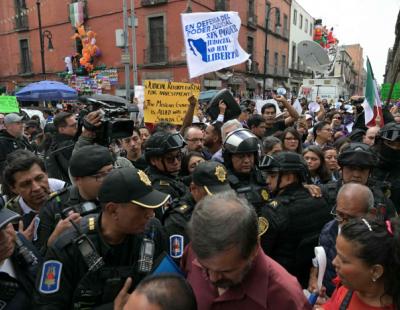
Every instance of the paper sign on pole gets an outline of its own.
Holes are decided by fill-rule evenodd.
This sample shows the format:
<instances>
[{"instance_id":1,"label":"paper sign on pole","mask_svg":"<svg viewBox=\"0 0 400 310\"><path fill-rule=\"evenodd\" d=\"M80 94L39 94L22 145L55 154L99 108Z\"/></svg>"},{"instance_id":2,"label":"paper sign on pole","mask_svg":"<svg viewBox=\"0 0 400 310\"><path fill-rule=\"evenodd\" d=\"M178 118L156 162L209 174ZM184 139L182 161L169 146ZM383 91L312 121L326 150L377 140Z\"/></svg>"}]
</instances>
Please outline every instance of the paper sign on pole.
<instances>
[{"instance_id":1,"label":"paper sign on pole","mask_svg":"<svg viewBox=\"0 0 400 310\"><path fill-rule=\"evenodd\" d=\"M186 55L190 78L192 78L206 73L215 71L242 63L248 59L250 55L245 52L241 47L238 40L239 30L241 25L241 21L238 12L231 12L219 11L217 12L185 13L181 14L182 25L186 50Z\"/></svg>"},{"instance_id":2,"label":"paper sign on pole","mask_svg":"<svg viewBox=\"0 0 400 310\"><path fill-rule=\"evenodd\" d=\"M164 120L176 125L181 125L189 104L188 99L192 94L197 100L200 93L200 85L196 84L173 82L169 82L153 80L146 80L145 83L144 97L145 101L144 108L144 121L147 123L157 123L160 121Z\"/></svg>"},{"instance_id":3,"label":"paper sign on pole","mask_svg":"<svg viewBox=\"0 0 400 310\"><path fill-rule=\"evenodd\" d=\"M0 96L0 113L12 113L14 112L18 113L19 111L19 104L15 96Z\"/></svg>"}]
</instances>

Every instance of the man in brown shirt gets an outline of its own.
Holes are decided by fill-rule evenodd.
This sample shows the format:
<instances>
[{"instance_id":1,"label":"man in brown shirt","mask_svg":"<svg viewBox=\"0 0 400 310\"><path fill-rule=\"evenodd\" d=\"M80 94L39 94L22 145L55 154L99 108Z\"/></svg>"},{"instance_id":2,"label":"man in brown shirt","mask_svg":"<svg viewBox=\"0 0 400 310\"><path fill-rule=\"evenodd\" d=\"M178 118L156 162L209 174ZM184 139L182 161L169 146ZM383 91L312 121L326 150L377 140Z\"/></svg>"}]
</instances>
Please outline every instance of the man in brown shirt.
<instances>
[{"instance_id":1,"label":"man in brown shirt","mask_svg":"<svg viewBox=\"0 0 400 310\"><path fill-rule=\"evenodd\" d=\"M225 192L204 198L196 207L192 216L188 229L192 241L185 250L181 264L194 291L198 305L198 310L215 309L222 310L249 309L253 310L276 309L311 309L311 305L307 301L296 279L277 263L265 255L259 244L259 234L265 233L268 223L264 218L257 219L254 209L245 200L238 198L234 192Z\"/></svg>"}]
</instances>

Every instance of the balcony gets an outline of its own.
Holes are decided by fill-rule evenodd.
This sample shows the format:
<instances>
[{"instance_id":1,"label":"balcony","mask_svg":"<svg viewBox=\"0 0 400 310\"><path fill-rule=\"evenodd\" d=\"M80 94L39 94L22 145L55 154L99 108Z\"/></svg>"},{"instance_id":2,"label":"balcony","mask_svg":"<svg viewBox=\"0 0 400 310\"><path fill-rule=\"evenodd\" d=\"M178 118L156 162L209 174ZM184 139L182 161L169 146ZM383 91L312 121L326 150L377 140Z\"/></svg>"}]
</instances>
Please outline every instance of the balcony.
<instances>
[{"instance_id":1,"label":"balcony","mask_svg":"<svg viewBox=\"0 0 400 310\"><path fill-rule=\"evenodd\" d=\"M164 64L168 62L168 48L166 47L156 47L158 48L152 47L154 48L149 48L144 50L144 64L147 65L157 65Z\"/></svg>"},{"instance_id":2,"label":"balcony","mask_svg":"<svg viewBox=\"0 0 400 310\"><path fill-rule=\"evenodd\" d=\"M291 70L299 71L300 72L311 73L312 71L305 65L300 63L294 62L293 62L290 67Z\"/></svg>"},{"instance_id":3,"label":"balcony","mask_svg":"<svg viewBox=\"0 0 400 310\"><path fill-rule=\"evenodd\" d=\"M287 67L277 66L271 65L267 65L266 75L269 76L283 77L287 77L289 76L289 72Z\"/></svg>"},{"instance_id":4,"label":"balcony","mask_svg":"<svg viewBox=\"0 0 400 310\"><path fill-rule=\"evenodd\" d=\"M154 6L168 3L168 0L141 0L141 4L143 7L150 6Z\"/></svg>"},{"instance_id":5,"label":"balcony","mask_svg":"<svg viewBox=\"0 0 400 310\"><path fill-rule=\"evenodd\" d=\"M256 30L257 28L257 16L255 14L249 13L248 12L247 22L247 26L251 28Z\"/></svg>"}]
</instances>

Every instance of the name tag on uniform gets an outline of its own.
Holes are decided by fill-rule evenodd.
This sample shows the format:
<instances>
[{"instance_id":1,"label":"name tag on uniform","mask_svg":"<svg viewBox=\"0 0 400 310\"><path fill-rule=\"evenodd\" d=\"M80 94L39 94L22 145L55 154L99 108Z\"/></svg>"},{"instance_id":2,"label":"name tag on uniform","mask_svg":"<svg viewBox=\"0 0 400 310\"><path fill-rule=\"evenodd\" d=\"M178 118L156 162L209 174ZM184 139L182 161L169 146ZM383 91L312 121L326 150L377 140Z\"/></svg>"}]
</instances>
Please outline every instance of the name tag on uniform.
<instances>
[{"instance_id":1,"label":"name tag on uniform","mask_svg":"<svg viewBox=\"0 0 400 310\"><path fill-rule=\"evenodd\" d=\"M44 263L42 269L40 282L39 287L39 291L44 294L49 294L57 292L59 290L61 275L62 267L62 263L58 261L54 260L49 260Z\"/></svg>"}]
</instances>

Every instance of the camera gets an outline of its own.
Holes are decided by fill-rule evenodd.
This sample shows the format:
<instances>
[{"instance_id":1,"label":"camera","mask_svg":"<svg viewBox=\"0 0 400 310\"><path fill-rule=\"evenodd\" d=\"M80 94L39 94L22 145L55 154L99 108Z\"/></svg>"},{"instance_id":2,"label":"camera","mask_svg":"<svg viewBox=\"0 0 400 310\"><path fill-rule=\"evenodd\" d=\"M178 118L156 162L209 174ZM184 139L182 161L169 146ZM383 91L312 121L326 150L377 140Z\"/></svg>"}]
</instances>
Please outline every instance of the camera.
<instances>
[{"instance_id":1,"label":"camera","mask_svg":"<svg viewBox=\"0 0 400 310\"><path fill-rule=\"evenodd\" d=\"M94 142L104 146L108 146L116 139L120 139L132 136L134 125L134 121L125 118L128 114L128 107L116 102L108 103L93 98L81 96L79 101L87 105L87 109L80 111L78 122L80 128L83 127L88 130L97 133ZM95 126L89 123L85 118L86 115L97 110L102 114L101 125L99 126Z\"/></svg>"}]
</instances>

